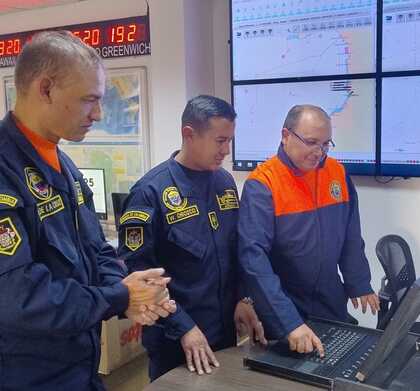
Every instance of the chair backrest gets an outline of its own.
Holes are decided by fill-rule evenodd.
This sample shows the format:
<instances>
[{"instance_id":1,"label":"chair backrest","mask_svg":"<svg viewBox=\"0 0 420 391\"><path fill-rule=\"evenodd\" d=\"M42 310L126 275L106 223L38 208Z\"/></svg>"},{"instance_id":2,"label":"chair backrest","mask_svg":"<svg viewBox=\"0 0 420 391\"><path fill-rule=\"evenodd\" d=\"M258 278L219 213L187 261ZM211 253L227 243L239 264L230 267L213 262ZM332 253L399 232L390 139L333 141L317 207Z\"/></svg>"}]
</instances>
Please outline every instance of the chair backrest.
<instances>
[{"instance_id":1,"label":"chair backrest","mask_svg":"<svg viewBox=\"0 0 420 391\"><path fill-rule=\"evenodd\" d=\"M115 222L116 229L118 232L119 226L120 218L122 214L124 203L124 202L128 196L128 194L126 193L113 193L111 194L113 207Z\"/></svg>"},{"instance_id":2,"label":"chair backrest","mask_svg":"<svg viewBox=\"0 0 420 391\"><path fill-rule=\"evenodd\" d=\"M381 303L381 311L378 312L378 323L377 328L384 329L395 312L400 302L409 288L415 280L416 276L412 255L408 244L403 238L397 235L386 235L377 242L376 249L376 254L385 272L385 277L379 295Z\"/></svg>"}]
</instances>

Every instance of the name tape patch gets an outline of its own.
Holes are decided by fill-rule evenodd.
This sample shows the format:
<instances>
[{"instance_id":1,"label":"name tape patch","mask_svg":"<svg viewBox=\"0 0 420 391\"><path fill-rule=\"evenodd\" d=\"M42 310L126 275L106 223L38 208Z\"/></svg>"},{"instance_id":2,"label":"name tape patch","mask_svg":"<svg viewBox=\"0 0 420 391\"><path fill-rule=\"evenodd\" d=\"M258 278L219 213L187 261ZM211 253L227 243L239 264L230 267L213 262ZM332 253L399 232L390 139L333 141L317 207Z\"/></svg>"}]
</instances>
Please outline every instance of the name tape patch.
<instances>
[{"instance_id":1,"label":"name tape patch","mask_svg":"<svg viewBox=\"0 0 420 391\"><path fill-rule=\"evenodd\" d=\"M55 214L59 212L64 209L64 204L61 195L57 195L52 198L51 199L37 204L38 215L39 215L41 221L47 217Z\"/></svg>"},{"instance_id":2,"label":"name tape patch","mask_svg":"<svg viewBox=\"0 0 420 391\"><path fill-rule=\"evenodd\" d=\"M191 206L186 208L180 211L173 212L166 214L166 217L168 224L173 224L199 215L199 211L197 205L193 205Z\"/></svg>"}]
</instances>

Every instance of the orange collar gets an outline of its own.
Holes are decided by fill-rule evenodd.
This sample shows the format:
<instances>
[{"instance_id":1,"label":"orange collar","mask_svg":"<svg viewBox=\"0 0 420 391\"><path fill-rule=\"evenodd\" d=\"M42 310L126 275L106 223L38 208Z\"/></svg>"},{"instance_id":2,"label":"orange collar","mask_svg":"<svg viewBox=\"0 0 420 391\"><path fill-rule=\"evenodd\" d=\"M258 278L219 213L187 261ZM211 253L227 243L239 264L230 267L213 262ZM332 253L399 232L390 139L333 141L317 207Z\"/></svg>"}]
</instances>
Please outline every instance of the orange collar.
<instances>
[{"instance_id":1,"label":"orange collar","mask_svg":"<svg viewBox=\"0 0 420 391\"><path fill-rule=\"evenodd\" d=\"M19 130L22 132L38 153L45 162L57 171L61 173L61 168L58 157L57 148L57 144L54 143L42 137L27 127L21 122L17 118L14 114L13 117Z\"/></svg>"}]
</instances>

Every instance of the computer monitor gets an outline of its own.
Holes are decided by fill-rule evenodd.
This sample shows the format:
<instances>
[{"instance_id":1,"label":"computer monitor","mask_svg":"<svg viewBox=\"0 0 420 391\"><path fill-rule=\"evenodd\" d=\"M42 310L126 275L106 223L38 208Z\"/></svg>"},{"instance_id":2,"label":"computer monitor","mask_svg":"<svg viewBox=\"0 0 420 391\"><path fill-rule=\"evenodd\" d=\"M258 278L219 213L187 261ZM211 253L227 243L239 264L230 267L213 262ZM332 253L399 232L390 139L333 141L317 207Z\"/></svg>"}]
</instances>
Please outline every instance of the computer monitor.
<instances>
[{"instance_id":1,"label":"computer monitor","mask_svg":"<svg viewBox=\"0 0 420 391\"><path fill-rule=\"evenodd\" d=\"M260 84L234 85L234 103L237 114L234 148L234 169L239 170L248 170L275 154L281 139L281 132L286 115L290 108L297 104L305 104L309 103L321 106L331 116L333 131L333 140L337 146L328 154L346 165L348 174L373 174L375 170L376 158L376 123L375 92L376 84L374 79L355 79L351 80L337 80L291 83Z\"/></svg>"},{"instance_id":2,"label":"computer monitor","mask_svg":"<svg viewBox=\"0 0 420 391\"><path fill-rule=\"evenodd\" d=\"M382 109L381 162L381 174L391 176L420 176L420 132L418 126L418 107L420 99L420 76L402 76L400 77L387 77L382 80Z\"/></svg>"},{"instance_id":3,"label":"computer monitor","mask_svg":"<svg viewBox=\"0 0 420 391\"><path fill-rule=\"evenodd\" d=\"M96 213L99 219L103 220L107 220L107 205L106 196L105 177L105 173L104 169L94 168L78 168L83 175L85 181L93 193L93 199L95 207Z\"/></svg>"}]
</instances>

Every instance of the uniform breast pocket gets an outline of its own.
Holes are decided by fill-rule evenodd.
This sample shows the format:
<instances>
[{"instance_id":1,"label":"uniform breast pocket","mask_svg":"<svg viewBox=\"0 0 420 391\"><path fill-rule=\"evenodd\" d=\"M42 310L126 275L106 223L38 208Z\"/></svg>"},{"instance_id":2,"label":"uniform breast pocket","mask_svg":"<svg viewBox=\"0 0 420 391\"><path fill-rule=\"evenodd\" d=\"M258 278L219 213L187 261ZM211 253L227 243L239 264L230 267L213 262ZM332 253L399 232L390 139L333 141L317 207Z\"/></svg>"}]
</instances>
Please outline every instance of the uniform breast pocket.
<instances>
[{"instance_id":1,"label":"uniform breast pocket","mask_svg":"<svg viewBox=\"0 0 420 391\"><path fill-rule=\"evenodd\" d=\"M207 244L198 239L188 232L186 232L177 227L171 227L167 237L169 244L166 250L165 256L168 261L167 268L172 274L182 274L183 278L193 281L200 277L205 266L205 258L207 250Z\"/></svg>"},{"instance_id":2,"label":"uniform breast pocket","mask_svg":"<svg viewBox=\"0 0 420 391\"><path fill-rule=\"evenodd\" d=\"M48 222L44 225L43 229L47 245L41 247L41 249L37 255L38 261L39 261L47 265L55 278L62 278L72 276L75 270L79 265L80 263L78 251L75 244L69 239L69 235L64 234L63 232Z\"/></svg>"}]
</instances>

